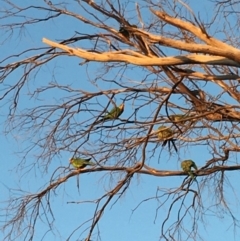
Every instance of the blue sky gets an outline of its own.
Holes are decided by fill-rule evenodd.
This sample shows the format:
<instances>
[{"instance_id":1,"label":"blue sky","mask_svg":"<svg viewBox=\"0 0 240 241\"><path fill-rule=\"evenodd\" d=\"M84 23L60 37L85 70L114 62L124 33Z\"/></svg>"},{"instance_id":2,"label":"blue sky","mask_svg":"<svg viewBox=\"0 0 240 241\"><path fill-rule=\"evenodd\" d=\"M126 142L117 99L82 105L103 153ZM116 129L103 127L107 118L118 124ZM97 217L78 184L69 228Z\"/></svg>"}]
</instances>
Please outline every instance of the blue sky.
<instances>
[{"instance_id":1,"label":"blue sky","mask_svg":"<svg viewBox=\"0 0 240 241\"><path fill-rule=\"evenodd\" d=\"M41 150L36 148L23 159L24 152L31 144L44 136L43 132L32 130L14 130L7 135L5 130L12 129L5 121L9 111L8 101L11 95L0 103L1 110L0 114L1 134L0 138L1 148L0 157L2 170L0 178L1 196L1 208L6 208L9 195L20 196L24 193L29 195L40 191L49 184L49 180L64 176L68 172L69 160L72 154L70 149L60 151L49 163L46 156L46 162L42 159L36 161L36 156L41 155ZM103 217L93 235L92 240L97 240L98 230L103 241L111 241L136 240L140 241L160 239L161 224L166 216L167 209L172 200L168 200L164 206L159 209L160 203L155 199L158 188L175 188L181 185L184 177L165 177L161 178L147 175L135 175L127 192L114 205L114 199L106 209ZM66 240L74 229L93 216L94 208L94 203L78 203L87 200L98 198L118 181L119 173L113 173L112 176L105 172L82 173L78 178L74 176L50 193L51 207L55 217L49 219L50 224L53 220L51 233L44 218L38 221L34 240L40 240L45 233L44 240ZM101 64L95 63L90 63L87 68L78 64L83 61L75 57L64 56L56 59L41 68L29 81L27 86L23 88L17 114L23 114L25 108L31 108L37 105L50 105L61 104L71 95L66 91L52 89L46 92L42 92L36 99L31 97L33 91L50 83L69 86L77 92L73 93L77 95L79 89L91 92L98 88L89 81L96 76L96 68L100 69ZM75 31L82 32L88 32L90 27L70 18L63 17L33 26L28 26L25 31L20 33L16 31L7 42L2 42L1 53L3 57L18 53L28 48L41 47L47 47L42 42L43 37L58 41L73 36ZM184 159L194 159L199 166L204 165L206 160L210 159L211 155L207 153L205 147L197 147L191 146L180 152L179 156L175 154L169 156L166 150L157 152L149 163L152 167L164 170L180 170L180 161ZM234 231L229 217L223 212L219 214L219 218L214 217L210 210L203 210L206 214L205 227L199 222L199 230L205 241L215 240L222 241L234 239ZM236 214L240 214L238 204L235 200L240 186L233 184L238 182L237 172L227 172L226 177L227 181L232 184L235 189L236 197L231 190L226 188L225 192ZM122 82L130 80L135 83L141 81L144 74L142 70L134 66L133 70L125 71ZM209 1L202 2L191 6L203 18L210 15L205 9L210 9ZM202 193L204 202L211 203L214 198L214 182L209 179L209 188ZM89 221L78 232L74 233L70 240L82 240L86 237ZM126 118L131 115L134 108L129 101L121 118ZM110 79L121 80L122 76L116 70L104 76ZM21 70L12 73L8 79L8 84L13 84L19 77ZM115 84L97 81L101 89L116 88ZM75 115L75 120L80 122L90 116ZM103 106L107 104L108 99L100 97L98 99ZM39 10L28 13L32 16L40 16ZM192 220L188 217L185 223L189 228L192 224ZM34 55L34 51L27 53L23 57L28 57ZM24 5L32 4L32 1L24 1ZM89 48L88 43L84 42L82 47ZM177 211L179 207L177 203L172 209ZM19 60L18 58L13 58L7 63ZM7 234L0 233L0 240ZM113 22L113 27L117 29L118 25ZM69 4L69 9L76 9ZM197 189L196 182L192 186ZM21 236L15 240L23 240ZM92 29L93 33L100 30ZM189 196L187 202L192 202ZM136 158L140 158L139 152ZM198 177L199 183L202 177ZM5 218L1 217L1 223ZM117 98L117 103L121 102ZM20 124L16 122L16 127ZM42 203L46 205L46 200Z\"/></svg>"}]
</instances>

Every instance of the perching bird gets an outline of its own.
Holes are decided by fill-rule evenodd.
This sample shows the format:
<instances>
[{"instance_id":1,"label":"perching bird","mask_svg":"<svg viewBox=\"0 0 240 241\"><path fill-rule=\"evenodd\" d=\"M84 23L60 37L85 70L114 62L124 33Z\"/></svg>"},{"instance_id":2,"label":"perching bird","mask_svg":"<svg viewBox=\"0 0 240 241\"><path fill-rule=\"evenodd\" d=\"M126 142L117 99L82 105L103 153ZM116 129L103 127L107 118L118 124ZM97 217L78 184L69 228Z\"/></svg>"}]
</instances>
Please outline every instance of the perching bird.
<instances>
[{"instance_id":1,"label":"perching bird","mask_svg":"<svg viewBox=\"0 0 240 241\"><path fill-rule=\"evenodd\" d=\"M121 26L119 30L119 34L120 33L126 38L129 40L131 36L131 35L130 31L126 29L126 26ZM130 25L129 27L137 28L137 26L135 25Z\"/></svg>"},{"instance_id":2,"label":"perching bird","mask_svg":"<svg viewBox=\"0 0 240 241\"><path fill-rule=\"evenodd\" d=\"M176 122L176 124L183 125L181 126L186 125L186 122L188 122L188 126L190 126L195 122L196 122L197 119L193 118L194 116L192 115L180 114L176 114L174 115L170 115L169 118L171 121Z\"/></svg>"},{"instance_id":3,"label":"perching bird","mask_svg":"<svg viewBox=\"0 0 240 241\"><path fill-rule=\"evenodd\" d=\"M188 116L180 114L174 114L176 115L171 115L169 116L170 120L174 121L175 122L184 122L184 119L188 118Z\"/></svg>"},{"instance_id":4,"label":"perching bird","mask_svg":"<svg viewBox=\"0 0 240 241\"><path fill-rule=\"evenodd\" d=\"M97 124L98 124L107 120L114 120L118 118L123 112L124 110L124 104L123 102L120 106L116 107L115 107L109 112L101 119L94 123Z\"/></svg>"},{"instance_id":5,"label":"perching bird","mask_svg":"<svg viewBox=\"0 0 240 241\"><path fill-rule=\"evenodd\" d=\"M171 137L174 133L173 132L169 127L165 126L160 126L158 129L158 138L161 140Z\"/></svg>"},{"instance_id":6,"label":"perching bird","mask_svg":"<svg viewBox=\"0 0 240 241\"><path fill-rule=\"evenodd\" d=\"M173 136L174 133L170 127L164 126L160 126L158 129L158 139L162 141L163 141L162 147L163 146L165 146L168 142L168 146L170 150L170 144L171 142L176 152L178 152L178 150L175 145L174 141Z\"/></svg>"},{"instance_id":7,"label":"perching bird","mask_svg":"<svg viewBox=\"0 0 240 241\"><path fill-rule=\"evenodd\" d=\"M198 169L194 161L190 160L185 160L181 162L181 167L184 172L188 173L189 177L190 175L192 179L195 179L195 176L192 171L191 168L194 168L195 170L199 170Z\"/></svg>"},{"instance_id":8,"label":"perching bird","mask_svg":"<svg viewBox=\"0 0 240 241\"><path fill-rule=\"evenodd\" d=\"M121 26L119 30L119 34L120 32L125 38L129 40L130 38L130 34L129 33L124 26Z\"/></svg>"},{"instance_id":9,"label":"perching bird","mask_svg":"<svg viewBox=\"0 0 240 241\"><path fill-rule=\"evenodd\" d=\"M86 167L87 165L91 165L91 166L95 165L94 163L90 162L91 158L86 159L80 158L72 158L71 157L70 162L73 166L74 167L77 169L82 169Z\"/></svg>"}]
</instances>

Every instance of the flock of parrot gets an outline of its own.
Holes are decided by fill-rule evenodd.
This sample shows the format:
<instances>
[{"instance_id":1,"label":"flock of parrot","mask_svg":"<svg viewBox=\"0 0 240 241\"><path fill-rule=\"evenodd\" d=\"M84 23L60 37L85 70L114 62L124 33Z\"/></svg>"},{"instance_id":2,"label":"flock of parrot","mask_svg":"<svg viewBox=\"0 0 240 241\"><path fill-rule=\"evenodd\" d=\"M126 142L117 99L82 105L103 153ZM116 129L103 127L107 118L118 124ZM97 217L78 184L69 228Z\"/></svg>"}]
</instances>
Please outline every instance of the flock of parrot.
<instances>
[{"instance_id":1,"label":"flock of parrot","mask_svg":"<svg viewBox=\"0 0 240 241\"><path fill-rule=\"evenodd\" d=\"M176 152L178 152L178 150L174 142L175 142L174 138L173 137L175 133L174 132L170 127L164 126L160 126L157 131L157 136L159 140L163 142L162 146L164 146L168 144L169 149L171 144L172 144ZM103 118L94 123L99 125L99 123L104 122L108 120L114 120L116 119L123 113L124 109L124 104L123 102L120 106L116 106L111 109L107 114L102 117ZM73 167L77 169L84 169L87 165L92 166L96 165L92 162L91 163L91 158L84 159L84 158L76 157L70 158L70 162ZM182 170L186 173L193 179L195 179L195 176L192 170L193 167L196 170L198 170L196 165L194 161L190 160L185 160L181 162L181 166ZM170 120L179 124L186 122L186 120L184 120L190 116L182 115L178 115L180 114L176 115L171 115L169 116ZM127 36L124 37L130 37L125 33L124 28L120 29L122 34Z\"/></svg>"},{"instance_id":2,"label":"flock of parrot","mask_svg":"<svg viewBox=\"0 0 240 241\"><path fill-rule=\"evenodd\" d=\"M123 112L124 110L124 104L123 102L120 106L116 106L111 110L101 119L96 122L95 121L95 125L100 124L98 123L104 122L108 120L113 120L117 119ZM83 159L85 158L76 157L74 157L69 160L71 165L75 168L78 169L84 169L84 168L89 165L92 166L96 165L92 162L90 162L91 158Z\"/></svg>"},{"instance_id":3,"label":"flock of parrot","mask_svg":"<svg viewBox=\"0 0 240 241\"><path fill-rule=\"evenodd\" d=\"M84 158L77 157L75 158L71 158L70 161L71 165L75 168L78 169L84 169L87 165L92 166L96 165L92 162L90 162L91 158L84 159ZM181 162L181 166L182 170L186 173L194 180L196 178L193 172L192 173L192 168L196 169L194 170L198 170L198 169L194 161L190 160L185 160Z\"/></svg>"}]
</instances>

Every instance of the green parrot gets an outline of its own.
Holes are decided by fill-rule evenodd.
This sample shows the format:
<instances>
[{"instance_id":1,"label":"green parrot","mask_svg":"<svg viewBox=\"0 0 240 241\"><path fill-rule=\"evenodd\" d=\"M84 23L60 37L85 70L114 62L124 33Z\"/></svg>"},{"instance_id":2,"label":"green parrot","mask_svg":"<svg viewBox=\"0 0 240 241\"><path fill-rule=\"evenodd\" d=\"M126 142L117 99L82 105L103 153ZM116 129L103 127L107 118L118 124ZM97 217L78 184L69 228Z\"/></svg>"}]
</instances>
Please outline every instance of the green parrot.
<instances>
[{"instance_id":1,"label":"green parrot","mask_svg":"<svg viewBox=\"0 0 240 241\"><path fill-rule=\"evenodd\" d=\"M198 170L198 169L194 161L190 160L185 160L181 162L181 167L184 172L188 173L189 177L190 175L192 179L195 179L195 176L191 169L192 168L196 169L194 170Z\"/></svg>"},{"instance_id":2,"label":"green parrot","mask_svg":"<svg viewBox=\"0 0 240 241\"><path fill-rule=\"evenodd\" d=\"M195 117L194 120L192 117L194 117L193 115L180 114L176 114L174 115L170 115L169 118L171 120L174 122L176 122L176 123L181 125L185 125L187 121L190 125L191 122L191 124L195 122L196 121ZM188 118L192 118L192 119L187 120Z\"/></svg>"},{"instance_id":3,"label":"green parrot","mask_svg":"<svg viewBox=\"0 0 240 241\"><path fill-rule=\"evenodd\" d=\"M158 138L161 140L171 137L174 133L173 132L169 127L164 126L160 126L158 129Z\"/></svg>"},{"instance_id":4,"label":"green parrot","mask_svg":"<svg viewBox=\"0 0 240 241\"><path fill-rule=\"evenodd\" d=\"M98 124L107 120L114 120L118 118L123 112L124 110L124 104L123 102L120 106L116 107L115 107L109 112L101 119L94 123L97 124Z\"/></svg>"},{"instance_id":5,"label":"green parrot","mask_svg":"<svg viewBox=\"0 0 240 241\"><path fill-rule=\"evenodd\" d=\"M91 158L86 159L80 158L75 157L77 158L72 158L71 157L70 162L73 166L74 167L77 169L82 169L86 167L87 165L91 165L91 166L95 165L94 163L90 162Z\"/></svg>"},{"instance_id":6,"label":"green parrot","mask_svg":"<svg viewBox=\"0 0 240 241\"><path fill-rule=\"evenodd\" d=\"M185 118L186 120L187 116L186 115L178 114L174 114L176 115L172 115L168 116L171 118L169 119L175 122L183 122Z\"/></svg>"},{"instance_id":7,"label":"green parrot","mask_svg":"<svg viewBox=\"0 0 240 241\"><path fill-rule=\"evenodd\" d=\"M119 34L120 33L126 38L129 40L131 36L131 32L130 34L129 30L126 29L126 26L121 26L119 30ZM135 25L130 25L129 27L137 28L137 26Z\"/></svg>"},{"instance_id":8,"label":"green parrot","mask_svg":"<svg viewBox=\"0 0 240 241\"><path fill-rule=\"evenodd\" d=\"M172 129L169 128L171 127L161 126L158 129L158 139L162 141L163 141L162 147L163 146L165 146L168 142L168 146L170 149L170 144L171 142L176 152L178 152L178 148L177 150L176 146L174 142L174 139L172 137L174 133Z\"/></svg>"}]
</instances>

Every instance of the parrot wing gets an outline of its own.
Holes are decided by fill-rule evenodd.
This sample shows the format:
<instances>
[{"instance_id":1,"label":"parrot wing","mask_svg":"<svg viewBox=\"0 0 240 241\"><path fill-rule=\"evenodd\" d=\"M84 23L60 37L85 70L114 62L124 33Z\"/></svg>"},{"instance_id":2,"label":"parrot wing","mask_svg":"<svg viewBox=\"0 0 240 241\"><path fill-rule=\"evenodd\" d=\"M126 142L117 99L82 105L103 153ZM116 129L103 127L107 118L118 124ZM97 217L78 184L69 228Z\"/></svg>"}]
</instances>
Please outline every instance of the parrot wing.
<instances>
[{"instance_id":1,"label":"parrot wing","mask_svg":"<svg viewBox=\"0 0 240 241\"><path fill-rule=\"evenodd\" d=\"M189 172L191 169L192 161L190 160L185 160L181 162L181 167L184 172Z\"/></svg>"},{"instance_id":2,"label":"parrot wing","mask_svg":"<svg viewBox=\"0 0 240 241\"><path fill-rule=\"evenodd\" d=\"M168 127L164 126L160 126L157 131L158 132L158 136L159 140L161 140L166 139L170 137L174 134L172 130Z\"/></svg>"}]
</instances>

